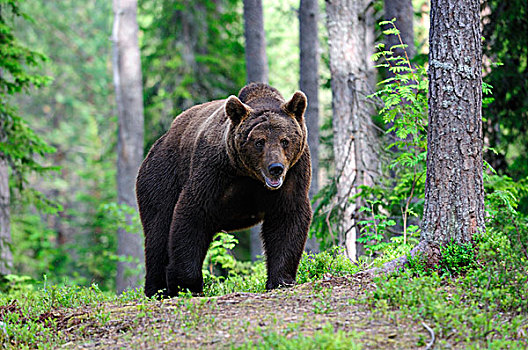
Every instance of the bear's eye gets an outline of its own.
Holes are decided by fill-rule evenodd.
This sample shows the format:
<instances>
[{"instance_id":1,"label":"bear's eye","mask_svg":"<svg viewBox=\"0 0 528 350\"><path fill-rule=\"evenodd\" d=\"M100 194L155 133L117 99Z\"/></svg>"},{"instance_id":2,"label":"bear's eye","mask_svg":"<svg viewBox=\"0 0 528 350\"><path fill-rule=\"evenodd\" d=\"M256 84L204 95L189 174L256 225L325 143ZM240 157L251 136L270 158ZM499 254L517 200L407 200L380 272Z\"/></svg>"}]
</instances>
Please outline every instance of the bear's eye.
<instances>
[{"instance_id":1,"label":"bear's eye","mask_svg":"<svg viewBox=\"0 0 528 350\"><path fill-rule=\"evenodd\" d=\"M283 148L287 148L289 144L289 141L286 139L284 139L280 141L281 145Z\"/></svg>"},{"instance_id":2,"label":"bear's eye","mask_svg":"<svg viewBox=\"0 0 528 350\"><path fill-rule=\"evenodd\" d=\"M260 149L258 150L262 150L264 146L265 142L265 141L261 139L256 141L255 142L255 148Z\"/></svg>"}]
</instances>

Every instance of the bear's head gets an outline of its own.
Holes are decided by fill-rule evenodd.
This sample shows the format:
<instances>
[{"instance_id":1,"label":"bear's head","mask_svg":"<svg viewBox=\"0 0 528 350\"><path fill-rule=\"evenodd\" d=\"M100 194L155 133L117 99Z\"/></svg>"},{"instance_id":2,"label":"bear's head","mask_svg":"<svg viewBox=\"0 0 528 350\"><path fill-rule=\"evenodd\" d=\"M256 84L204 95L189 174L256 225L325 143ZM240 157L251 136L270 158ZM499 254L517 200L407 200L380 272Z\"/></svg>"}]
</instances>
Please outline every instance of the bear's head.
<instances>
[{"instance_id":1,"label":"bear's head","mask_svg":"<svg viewBox=\"0 0 528 350\"><path fill-rule=\"evenodd\" d=\"M225 113L232 122L226 135L226 140L229 157L239 168L243 167L244 173L262 182L268 189L275 190L281 187L288 171L300 158L305 149L307 134L304 118L307 101L305 94L299 91L295 93L289 101L285 101L277 90L265 84L251 84L240 90L239 97L231 96L225 102Z\"/></svg>"}]
</instances>

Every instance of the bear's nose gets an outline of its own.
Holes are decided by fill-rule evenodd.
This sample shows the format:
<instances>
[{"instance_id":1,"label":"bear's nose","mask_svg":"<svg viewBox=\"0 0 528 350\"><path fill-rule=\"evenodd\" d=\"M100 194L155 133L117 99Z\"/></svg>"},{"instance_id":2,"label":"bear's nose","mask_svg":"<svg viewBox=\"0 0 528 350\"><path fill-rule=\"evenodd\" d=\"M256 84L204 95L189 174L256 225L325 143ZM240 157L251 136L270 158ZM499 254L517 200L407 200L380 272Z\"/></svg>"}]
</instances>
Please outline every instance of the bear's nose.
<instances>
[{"instance_id":1,"label":"bear's nose","mask_svg":"<svg viewBox=\"0 0 528 350\"><path fill-rule=\"evenodd\" d=\"M284 169L284 165L283 165L280 163L273 163L269 165L268 170L270 174L271 175L276 177L281 175L283 173Z\"/></svg>"}]
</instances>

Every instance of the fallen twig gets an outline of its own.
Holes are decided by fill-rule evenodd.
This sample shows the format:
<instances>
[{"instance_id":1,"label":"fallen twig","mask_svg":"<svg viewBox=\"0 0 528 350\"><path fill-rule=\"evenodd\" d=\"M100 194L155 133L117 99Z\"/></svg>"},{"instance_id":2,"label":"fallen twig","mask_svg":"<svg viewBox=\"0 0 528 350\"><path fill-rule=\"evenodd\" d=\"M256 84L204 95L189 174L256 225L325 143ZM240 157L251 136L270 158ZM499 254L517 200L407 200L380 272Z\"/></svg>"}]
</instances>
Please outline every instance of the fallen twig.
<instances>
[{"instance_id":1,"label":"fallen twig","mask_svg":"<svg viewBox=\"0 0 528 350\"><path fill-rule=\"evenodd\" d=\"M426 347L426 350L427 350L431 349L434 344L435 340L435 334L432 328L431 329L428 325L423 322L422 323L423 327L427 329L427 330L430 334L431 338L431 342L428 343Z\"/></svg>"}]
</instances>

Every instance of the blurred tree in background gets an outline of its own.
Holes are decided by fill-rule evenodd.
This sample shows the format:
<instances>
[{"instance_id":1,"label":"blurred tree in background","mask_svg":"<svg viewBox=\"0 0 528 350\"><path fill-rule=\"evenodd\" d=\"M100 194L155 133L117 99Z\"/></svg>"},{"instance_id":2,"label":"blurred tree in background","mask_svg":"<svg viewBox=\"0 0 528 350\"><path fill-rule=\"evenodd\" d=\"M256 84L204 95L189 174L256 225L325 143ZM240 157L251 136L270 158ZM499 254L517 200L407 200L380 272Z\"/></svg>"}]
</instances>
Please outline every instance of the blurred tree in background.
<instances>
[{"instance_id":1,"label":"blurred tree in background","mask_svg":"<svg viewBox=\"0 0 528 350\"><path fill-rule=\"evenodd\" d=\"M300 0L299 5L299 65L300 69L299 78L299 89L306 94L308 101L308 105L305 114L305 120L308 133L308 146L310 150L312 169L312 175L309 195L312 202L314 197L319 192L319 176L320 172L319 163L319 113L319 65L320 57L319 32L318 28L319 24L319 5L317 0ZM305 249L311 252L315 252L319 251L319 246L315 234L308 238ZM314 203L311 207L316 207Z\"/></svg>"},{"instance_id":2,"label":"blurred tree in background","mask_svg":"<svg viewBox=\"0 0 528 350\"><path fill-rule=\"evenodd\" d=\"M145 263L143 237L139 228L133 228L134 217L137 217L137 204L135 192L136 177L144 156L144 127L143 84L141 64L141 57L138 40L139 29L137 20L138 14L138 0L113 0L114 19L112 33L113 52L112 56L113 78L115 93L115 104L118 116L117 155L117 201L125 216L128 225L118 226L116 290L119 294L127 289L139 287L142 283Z\"/></svg>"},{"instance_id":3,"label":"blurred tree in background","mask_svg":"<svg viewBox=\"0 0 528 350\"><path fill-rule=\"evenodd\" d=\"M356 242L359 237L359 228L358 221L362 219L363 214L359 210L363 204L359 195L361 186L374 186L380 174L379 145L379 135L373 124L372 116L374 112L372 103L365 97L375 91L375 71L370 57L373 53L374 41L374 11L370 1L327 1L326 11L329 46L332 96L335 167L336 198L335 207L338 213L335 228L339 243L345 246L347 257L354 261L358 258Z\"/></svg>"},{"instance_id":4,"label":"blurred tree in background","mask_svg":"<svg viewBox=\"0 0 528 350\"><path fill-rule=\"evenodd\" d=\"M528 34L528 2L524 0L512 0L508 1L492 0L485 0L482 5L483 41L483 51L488 60L485 64L484 81L493 86L493 102L484 111L484 131L486 146L494 148L498 153L488 151L484 158L500 173L511 175L516 180L528 177ZM528 197L521 202L521 211L528 214Z\"/></svg>"}]
</instances>

